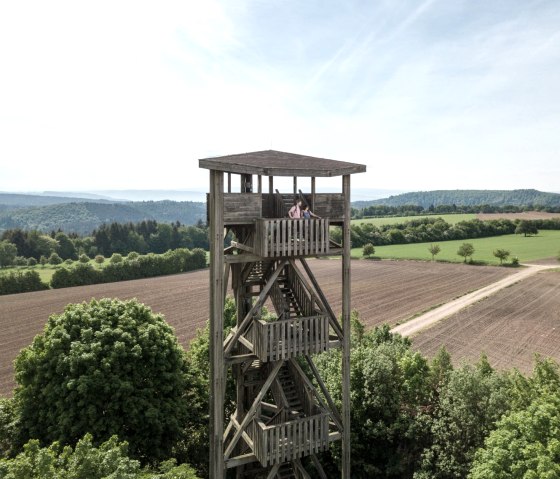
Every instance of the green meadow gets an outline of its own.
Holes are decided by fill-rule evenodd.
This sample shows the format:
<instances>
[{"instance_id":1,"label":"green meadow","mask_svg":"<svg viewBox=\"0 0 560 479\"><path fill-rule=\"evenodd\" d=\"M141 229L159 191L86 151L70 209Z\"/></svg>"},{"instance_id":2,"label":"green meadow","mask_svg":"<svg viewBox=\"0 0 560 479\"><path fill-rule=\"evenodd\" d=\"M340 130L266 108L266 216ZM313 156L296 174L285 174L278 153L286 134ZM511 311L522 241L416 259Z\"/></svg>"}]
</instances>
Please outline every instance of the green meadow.
<instances>
[{"instance_id":1,"label":"green meadow","mask_svg":"<svg viewBox=\"0 0 560 479\"><path fill-rule=\"evenodd\" d=\"M493 251L497 249L505 249L510 251L511 255L508 261L517 256L521 262L528 262L544 258L557 257L560 253L560 231L541 230L537 236L509 235L489 237L485 238L436 242L441 248L441 252L436 256L437 260L456 262L462 262L463 258L457 255L457 250L462 243L472 243L475 249L473 256L473 261L482 261L492 264L499 264L499 260L493 256ZM384 259L407 259L430 260L431 256L428 250L431 243L415 243L398 245L376 246L374 256ZM352 257L362 257L362 248L352 248Z\"/></svg>"},{"instance_id":2,"label":"green meadow","mask_svg":"<svg viewBox=\"0 0 560 479\"><path fill-rule=\"evenodd\" d=\"M424 218L441 218L450 224L455 224L461 221L476 219L477 214L443 214L441 215L429 215L407 216L388 217L370 218L352 220L352 224L356 224L360 225L366 223L372 224L376 226L388 225L402 223L413 220L416 220Z\"/></svg>"}]
</instances>

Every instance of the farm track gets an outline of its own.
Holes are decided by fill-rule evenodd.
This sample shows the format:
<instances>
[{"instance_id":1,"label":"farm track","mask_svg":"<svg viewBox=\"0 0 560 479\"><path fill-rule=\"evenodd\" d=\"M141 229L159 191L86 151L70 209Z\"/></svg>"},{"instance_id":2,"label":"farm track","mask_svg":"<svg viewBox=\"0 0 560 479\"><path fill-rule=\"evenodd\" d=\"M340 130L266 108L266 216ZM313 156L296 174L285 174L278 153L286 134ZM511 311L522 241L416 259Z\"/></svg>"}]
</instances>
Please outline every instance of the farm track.
<instances>
[{"instance_id":1,"label":"farm track","mask_svg":"<svg viewBox=\"0 0 560 479\"><path fill-rule=\"evenodd\" d=\"M513 284L532 276L538 272L550 268L550 267L542 265L527 265L526 268L516 273L487 286L442 305L404 324L394 327L391 331L406 337L411 336L423 330L473 304Z\"/></svg>"},{"instance_id":2,"label":"farm track","mask_svg":"<svg viewBox=\"0 0 560 479\"><path fill-rule=\"evenodd\" d=\"M180 342L186 347L195 334L197 329L203 327L208 316L208 270L177 275L139 280L19 294L0 297L0 395L8 395L14 386L12 363L20 350L31 343L34 336L41 332L50 314L62 312L66 304L87 301L92 298L117 297L122 299L137 298L151 307L154 311L163 313L168 321L174 328ZM421 312L504 278L512 273L510 269L493 267L473 267L460 264L433 263L410 261L362 261L352 262L352 307L359 311L362 320L368 328L384 323L393 325ZM339 260L311 260L310 264L336 314L340 314L341 308L340 284L341 270Z\"/></svg>"},{"instance_id":3,"label":"farm track","mask_svg":"<svg viewBox=\"0 0 560 479\"><path fill-rule=\"evenodd\" d=\"M560 273L556 271L542 271L471 306L421 332L413 338L413 347L428 356L433 356L443 345L449 351L455 363L463 361L473 362L479 359L481 353L485 353L494 367L505 369L515 367L525 373L532 371L535 354L560 360Z\"/></svg>"}]
</instances>

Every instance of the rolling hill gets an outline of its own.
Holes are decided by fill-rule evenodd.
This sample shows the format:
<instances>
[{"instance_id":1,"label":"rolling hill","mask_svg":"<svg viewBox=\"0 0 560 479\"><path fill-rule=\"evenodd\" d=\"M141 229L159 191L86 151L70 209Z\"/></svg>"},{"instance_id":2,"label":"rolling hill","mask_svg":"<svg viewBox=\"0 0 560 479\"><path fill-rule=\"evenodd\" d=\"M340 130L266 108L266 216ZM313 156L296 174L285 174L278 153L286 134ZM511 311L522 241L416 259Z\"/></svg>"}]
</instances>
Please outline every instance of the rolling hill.
<instances>
[{"instance_id":1,"label":"rolling hill","mask_svg":"<svg viewBox=\"0 0 560 479\"><path fill-rule=\"evenodd\" d=\"M412 205L421 206L425 208L432 206L444 205L471 206L480 205L507 206L511 205L520 206L532 206L555 207L560 206L560 194L544 192L532 189L522 189L518 190L442 190L411 192L397 195L382 199L354 202L352 207L361 208L373 205L397 206Z\"/></svg>"},{"instance_id":2,"label":"rolling hill","mask_svg":"<svg viewBox=\"0 0 560 479\"><path fill-rule=\"evenodd\" d=\"M77 202L4 210L0 206L0 231L11 228L36 229L47 232L59 229L69 232L75 232L81 234L89 234L94 229L103 223L120 222L120 223L137 222L144 220L154 220L167 223L178 221L184 224L193 224L206 217L206 203L196 202L155 201L143 201L141 202L111 203L107 202Z\"/></svg>"}]
</instances>

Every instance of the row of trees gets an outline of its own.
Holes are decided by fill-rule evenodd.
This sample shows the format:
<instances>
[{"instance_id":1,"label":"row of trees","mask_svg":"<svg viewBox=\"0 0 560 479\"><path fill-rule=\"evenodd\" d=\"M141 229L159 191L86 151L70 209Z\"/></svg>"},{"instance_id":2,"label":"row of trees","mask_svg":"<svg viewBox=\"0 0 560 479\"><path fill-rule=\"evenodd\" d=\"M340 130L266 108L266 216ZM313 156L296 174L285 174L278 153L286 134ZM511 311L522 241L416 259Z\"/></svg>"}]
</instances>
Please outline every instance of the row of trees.
<instances>
[{"instance_id":1,"label":"row of trees","mask_svg":"<svg viewBox=\"0 0 560 479\"><path fill-rule=\"evenodd\" d=\"M464 243L457 249L457 255L463 257L466 264L468 257L472 259L475 249L472 243ZM509 250L503 249L497 249L493 251L493 255L500 260L501 265L511 254ZM362 250L363 256L370 258L371 256L375 254L375 248L373 244L369 243L364 245ZM441 252L441 247L437 244L431 244L428 248L428 250L431 255L432 261L434 261L436 256ZM518 259L514 258L513 264L518 264Z\"/></svg>"},{"instance_id":2,"label":"row of trees","mask_svg":"<svg viewBox=\"0 0 560 479\"><path fill-rule=\"evenodd\" d=\"M191 249L196 248L208 249L208 235L206 225L200 221L196 225L190 226L182 225L178 222L171 224L159 223L150 220L137 223L117 223L105 224L94 230L91 236L82 237L75 234L67 234L61 231L46 234L35 230L9 229L2 233L0 244L0 267L17 264L16 258L20 258L19 263L33 258L37 262L42 257L49 258L52 254L56 254L63 260L77 260L79 256L84 254L92 258L99 254L109 257L114 253L125 255L133 251L143 254L148 253L160 254L170 249L185 248Z\"/></svg>"},{"instance_id":3,"label":"row of trees","mask_svg":"<svg viewBox=\"0 0 560 479\"><path fill-rule=\"evenodd\" d=\"M352 217L357 219L380 217L403 216L450 214L509 213L518 213L532 211L541 211L555 213L560 213L560 206L550 206L546 207L529 205L522 206L512 205L499 206L486 204L474 205L439 204L435 206L433 204L426 208L422 206L413 204L406 204L398 206L378 205L372 205L359 208L352 208Z\"/></svg>"},{"instance_id":4,"label":"row of trees","mask_svg":"<svg viewBox=\"0 0 560 479\"><path fill-rule=\"evenodd\" d=\"M538 234L538 229L560 229L560 219L548 220L521 220L511 221L506 219L498 220L483 221L476 219L451 224L440 218L431 217L410 220L402 223L377 226L371 223L351 224L351 239L353 247L361 247L369 243L375 246L412 243L458 240L513 234L520 234L529 235ZM339 242L341 238L341 231L339 227L332 231L332 238Z\"/></svg>"},{"instance_id":5,"label":"row of trees","mask_svg":"<svg viewBox=\"0 0 560 479\"><path fill-rule=\"evenodd\" d=\"M39 472L25 476L7 475L26 461L38 470L37 451L57 440L59 445L44 449L45 462L55 468L53 456L64 465L73 456L72 467L108 465L132 460L155 469L175 468L176 475L163 476L181 479L193 477L191 467L175 465L190 463L202 478L208 473L209 327L205 327L185 352L162 317L135 301L103 300L68 306L63 314L50 317L43 334L36 337L31 345L20 353L15 363L17 386L13 399L0 400L0 458L0 476L44 479L57 476ZM557 449L560 438L560 371L552 361L538 360L531 378L514 371L495 371L484 356L476 365L453 366L449 354L443 349L430 361L412 349L410 340L390 333L387 325L367 333L354 313L352 317L351 385L352 476L358 479L376 477L413 479L496 479L504 477L556 477L560 472ZM314 359L337 406L341 407L341 352L337 348ZM329 477L340 477L340 443L335 443L321 456ZM225 307L226 333L235 323L235 304L228 298ZM229 377L226 390L227 412L233 411L235 390ZM65 477L112 477L109 465L104 475L78 475ZM137 462L133 473L114 477L141 477ZM127 441L128 449L115 450L122 441ZM311 477L316 477L311 464L307 464ZM60 454L62 445L74 448Z\"/></svg>"},{"instance_id":6,"label":"row of trees","mask_svg":"<svg viewBox=\"0 0 560 479\"><path fill-rule=\"evenodd\" d=\"M89 263L78 263L69 268L62 268L55 270L50 283L52 288L60 288L130 280L173 274L206 268L206 251L198 249L189 250L185 248L174 249L162 254L150 253L146 255L131 254L123 259L121 255L115 253L112 257L110 262L102 268L96 268ZM98 256L98 262L104 261L104 257Z\"/></svg>"}]
</instances>

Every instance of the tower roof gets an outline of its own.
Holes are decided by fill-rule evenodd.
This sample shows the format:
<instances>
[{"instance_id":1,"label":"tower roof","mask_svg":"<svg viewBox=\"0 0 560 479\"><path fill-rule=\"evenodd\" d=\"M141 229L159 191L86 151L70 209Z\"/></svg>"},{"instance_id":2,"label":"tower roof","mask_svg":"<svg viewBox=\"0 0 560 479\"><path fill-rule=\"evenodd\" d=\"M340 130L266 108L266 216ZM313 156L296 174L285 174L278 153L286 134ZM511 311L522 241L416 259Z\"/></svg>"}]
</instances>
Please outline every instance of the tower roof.
<instances>
[{"instance_id":1,"label":"tower roof","mask_svg":"<svg viewBox=\"0 0 560 479\"><path fill-rule=\"evenodd\" d=\"M314 177L330 177L363 172L366 172L366 165L321 158L272 150L261 151L207 158L199 160L199 167L207 169L239 174L254 174L266 176L291 176Z\"/></svg>"}]
</instances>

